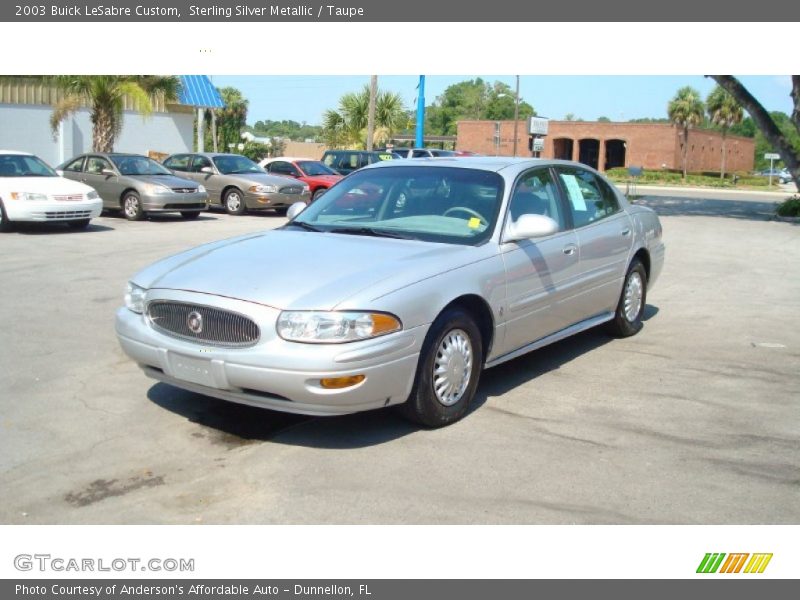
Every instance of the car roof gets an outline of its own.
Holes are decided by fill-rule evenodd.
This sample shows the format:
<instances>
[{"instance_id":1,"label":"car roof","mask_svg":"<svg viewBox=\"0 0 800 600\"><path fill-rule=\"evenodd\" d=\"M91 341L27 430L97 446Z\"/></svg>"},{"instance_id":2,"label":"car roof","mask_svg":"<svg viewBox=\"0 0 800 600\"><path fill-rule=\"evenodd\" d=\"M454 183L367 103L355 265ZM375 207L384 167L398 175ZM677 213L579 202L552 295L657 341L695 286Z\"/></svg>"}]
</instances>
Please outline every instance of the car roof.
<instances>
[{"instance_id":1,"label":"car roof","mask_svg":"<svg viewBox=\"0 0 800 600\"><path fill-rule=\"evenodd\" d=\"M31 153L22 151L12 150L8 150L0 149L0 154L10 155L31 156L35 156Z\"/></svg>"},{"instance_id":2,"label":"car roof","mask_svg":"<svg viewBox=\"0 0 800 600\"><path fill-rule=\"evenodd\" d=\"M530 166L559 165L589 167L572 161L550 159L472 156L462 157L452 156L454 157L427 157L411 158L400 161L383 161L364 167L364 169L387 168L400 168L416 164L429 166L440 167L470 168L498 172L508 167L523 166Z\"/></svg>"}]
</instances>

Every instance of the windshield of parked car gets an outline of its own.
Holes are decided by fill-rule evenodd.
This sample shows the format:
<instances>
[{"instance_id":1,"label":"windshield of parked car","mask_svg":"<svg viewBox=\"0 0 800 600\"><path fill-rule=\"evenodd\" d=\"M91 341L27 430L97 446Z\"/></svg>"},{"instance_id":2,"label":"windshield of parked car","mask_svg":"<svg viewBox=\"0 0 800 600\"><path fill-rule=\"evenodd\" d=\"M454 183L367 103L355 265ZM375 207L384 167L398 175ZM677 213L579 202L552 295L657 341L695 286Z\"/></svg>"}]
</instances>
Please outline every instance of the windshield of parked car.
<instances>
[{"instance_id":1,"label":"windshield of parked car","mask_svg":"<svg viewBox=\"0 0 800 600\"><path fill-rule=\"evenodd\" d=\"M172 175L170 171L157 162L145 156L129 155L111 155L110 158L122 175L130 176L153 175Z\"/></svg>"},{"instance_id":2,"label":"windshield of parked car","mask_svg":"<svg viewBox=\"0 0 800 600\"><path fill-rule=\"evenodd\" d=\"M0 177L58 177L57 173L39 158L35 156L27 155L4 154L0 156Z\"/></svg>"},{"instance_id":3,"label":"windshield of parked car","mask_svg":"<svg viewBox=\"0 0 800 600\"><path fill-rule=\"evenodd\" d=\"M344 179L312 204L287 226L324 232L404 238L453 244L476 245L488 240L494 230L503 193L503 179L495 172L466 168L418 166L398 166L357 171Z\"/></svg>"},{"instance_id":4,"label":"windshield of parked car","mask_svg":"<svg viewBox=\"0 0 800 600\"><path fill-rule=\"evenodd\" d=\"M236 174L259 173L266 172L254 162L246 157L238 155L226 155L212 158L215 164L220 173L227 175Z\"/></svg>"},{"instance_id":5,"label":"windshield of parked car","mask_svg":"<svg viewBox=\"0 0 800 600\"><path fill-rule=\"evenodd\" d=\"M318 161L297 161L297 166L308 176L337 175L339 174L329 167Z\"/></svg>"}]
</instances>

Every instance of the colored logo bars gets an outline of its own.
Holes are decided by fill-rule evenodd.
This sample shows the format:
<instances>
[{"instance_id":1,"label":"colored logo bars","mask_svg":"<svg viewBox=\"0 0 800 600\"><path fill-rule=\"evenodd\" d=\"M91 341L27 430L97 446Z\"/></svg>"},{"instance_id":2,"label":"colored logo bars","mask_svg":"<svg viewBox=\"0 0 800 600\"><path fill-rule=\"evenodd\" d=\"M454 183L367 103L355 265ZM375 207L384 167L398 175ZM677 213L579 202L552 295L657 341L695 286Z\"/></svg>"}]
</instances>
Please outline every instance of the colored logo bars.
<instances>
[{"instance_id":1,"label":"colored logo bars","mask_svg":"<svg viewBox=\"0 0 800 600\"><path fill-rule=\"evenodd\" d=\"M773 555L772 553L733 553L729 554L721 553L706 553L696 570L697 573L763 573L770 561Z\"/></svg>"}]
</instances>

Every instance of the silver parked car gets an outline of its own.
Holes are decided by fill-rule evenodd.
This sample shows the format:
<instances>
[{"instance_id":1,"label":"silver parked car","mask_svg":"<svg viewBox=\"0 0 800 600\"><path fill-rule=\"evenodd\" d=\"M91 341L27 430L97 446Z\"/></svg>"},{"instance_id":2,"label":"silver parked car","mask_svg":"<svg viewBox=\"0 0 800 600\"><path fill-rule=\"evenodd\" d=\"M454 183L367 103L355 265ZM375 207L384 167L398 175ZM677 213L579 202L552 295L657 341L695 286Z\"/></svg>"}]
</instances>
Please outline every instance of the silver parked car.
<instances>
[{"instance_id":1,"label":"silver parked car","mask_svg":"<svg viewBox=\"0 0 800 600\"><path fill-rule=\"evenodd\" d=\"M258 210L273 209L284 214L290 205L299 201L309 203L311 196L309 185L294 179L267 174L262 168L245 156L234 154L210 153L195 153L193 154L177 154L169 157L163 162L165 166L180 176L189 178L204 185L208 189L211 206L221 206L230 214L242 215L248 210Z\"/></svg>"},{"instance_id":2,"label":"silver parked car","mask_svg":"<svg viewBox=\"0 0 800 600\"><path fill-rule=\"evenodd\" d=\"M663 267L662 225L652 209L632 205L596 171L574 162L502 158L442 158L379 162L349 175L313 204L293 206L288 224L278 229L208 244L155 263L130 279L124 306L116 314L116 331L123 349L151 377L185 389L239 403L304 414L335 415L399 404L410 418L430 428L445 425L465 416L483 370L602 323L614 336L630 336L640 331L647 294ZM285 261L264 260L280 254Z\"/></svg>"},{"instance_id":3,"label":"silver parked car","mask_svg":"<svg viewBox=\"0 0 800 600\"><path fill-rule=\"evenodd\" d=\"M118 153L88 153L73 158L60 165L57 170L65 177L89 185L101 196L104 209L121 210L128 220L141 220L152 212L179 212L186 219L194 219L207 208L208 196L204 187L186 179L175 176L156 161L142 155Z\"/></svg>"}]
</instances>

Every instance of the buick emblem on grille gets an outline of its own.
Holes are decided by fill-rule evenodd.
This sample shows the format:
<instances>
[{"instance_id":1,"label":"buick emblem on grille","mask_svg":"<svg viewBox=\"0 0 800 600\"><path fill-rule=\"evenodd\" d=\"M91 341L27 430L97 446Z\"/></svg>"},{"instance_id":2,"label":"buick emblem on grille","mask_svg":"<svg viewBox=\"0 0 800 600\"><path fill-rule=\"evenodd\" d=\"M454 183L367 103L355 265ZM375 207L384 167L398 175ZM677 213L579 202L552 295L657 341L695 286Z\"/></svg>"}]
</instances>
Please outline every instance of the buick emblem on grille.
<instances>
[{"instance_id":1,"label":"buick emblem on grille","mask_svg":"<svg viewBox=\"0 0 800 600\"><path fill-rule=\"evenodd\" d=\"M190 331L196 334L200 334L203 330L203 318L201 314L197 311L193 311L188 314L187 319L187 325Z\"/></svg>"}]
</instances>

